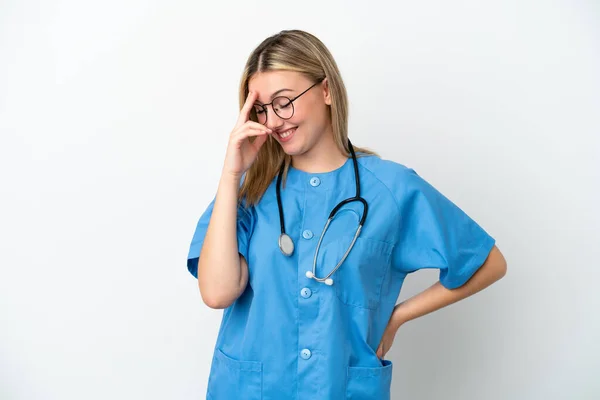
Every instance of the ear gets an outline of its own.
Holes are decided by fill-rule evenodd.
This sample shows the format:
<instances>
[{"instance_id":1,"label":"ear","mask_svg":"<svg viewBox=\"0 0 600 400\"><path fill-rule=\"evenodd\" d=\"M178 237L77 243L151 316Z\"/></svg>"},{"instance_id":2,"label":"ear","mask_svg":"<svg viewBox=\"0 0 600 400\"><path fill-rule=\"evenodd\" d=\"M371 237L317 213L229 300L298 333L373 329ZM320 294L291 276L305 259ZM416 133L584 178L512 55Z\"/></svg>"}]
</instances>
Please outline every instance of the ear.
<instances>
[{"instance_id":1,"label":"ear","mask_svg":"<svg viewBox=\"0 0 600 400\"><path fill-rule=\"evenodd\" d=\"M325 104L330 105L331 105L331 94L330 89L328 84L328 80L329 79L325 78L322 83L323 87L323 93Z\"/></svg>"}]
</instances>

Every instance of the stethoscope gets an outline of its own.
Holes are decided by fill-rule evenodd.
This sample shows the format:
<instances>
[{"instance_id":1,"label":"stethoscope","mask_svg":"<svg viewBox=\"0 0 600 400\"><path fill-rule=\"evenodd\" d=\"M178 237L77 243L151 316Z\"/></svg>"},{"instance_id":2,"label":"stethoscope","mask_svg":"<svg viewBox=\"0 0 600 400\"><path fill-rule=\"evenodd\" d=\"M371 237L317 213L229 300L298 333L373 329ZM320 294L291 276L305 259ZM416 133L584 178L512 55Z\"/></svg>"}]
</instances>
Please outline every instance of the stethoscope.
<instances>
[{"instance_id":1,"label":"stethoscope","mask_svg":"<svg viewBox=\"0 0 600 400\"><path fill-rule=\"evenodd\" d=\"M336 205L331 212L319 239L316 249L313 261L312 271L306 271L307 278L313 278L319 282L324 282L328 285L333 285L333 280L331 276L342 264L348 256L356 241L361 231L366 219L368 210L368 205L365 199L360 196L360 182L357 159L352 144L348 138L348 145L352 156L355 174L356 196L345 199ZM324 235L339 209L346 204L357 201L364 205L364 211L353 239L349 247L334 269L326 276L322 278L316 277L316 265L319 251ZM292 256L294 249L294 243L290 236L285 233L285 228L283 210L281 201L280 186L285 164L284 161L280 169L277 181L276 190L281 229L281 234L279 237L278 244L281 251L285 256Z\"/></svg>"}]
</instances>

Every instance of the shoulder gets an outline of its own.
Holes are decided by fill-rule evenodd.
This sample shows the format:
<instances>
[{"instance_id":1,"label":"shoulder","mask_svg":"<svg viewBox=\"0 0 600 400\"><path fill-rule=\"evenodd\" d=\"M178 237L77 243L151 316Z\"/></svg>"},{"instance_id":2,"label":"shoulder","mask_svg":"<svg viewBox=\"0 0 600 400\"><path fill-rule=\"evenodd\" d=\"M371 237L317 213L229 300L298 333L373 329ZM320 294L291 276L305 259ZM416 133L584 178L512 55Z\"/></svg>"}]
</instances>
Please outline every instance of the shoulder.
<instances>
[{"instance_id":1,"label":"shoulder","mask_svg":"<svg viewBox=\"0 0 600 400\"><path fill-rule=\"evenodd\" d=\"M404 191L412 187L418 186L421 179L415 170L404 164L390 160L374 155L366 155L357 158L359 164L362 168L365 174L378 181L396 196L399 191Z\"/></svg>"},{"instance_id":2,"label":"shoulder","mask_svg":"<svg viewBox=\"0 0 600 400\"><path fill-rule=\"evenodd\" d=\"M362 168L360 172L370 180L369 189L371 189L375 186L379 186L382 190L377 192L385 191L388 195L387 197L396 204L398 210L409 209L412 204L417 203L424 199L428 201L438 201L444 197L436 188L421 176L412 168L404 164L374 156L368 156L358 157L359 165Z\"/></svg>"}]
</instances>

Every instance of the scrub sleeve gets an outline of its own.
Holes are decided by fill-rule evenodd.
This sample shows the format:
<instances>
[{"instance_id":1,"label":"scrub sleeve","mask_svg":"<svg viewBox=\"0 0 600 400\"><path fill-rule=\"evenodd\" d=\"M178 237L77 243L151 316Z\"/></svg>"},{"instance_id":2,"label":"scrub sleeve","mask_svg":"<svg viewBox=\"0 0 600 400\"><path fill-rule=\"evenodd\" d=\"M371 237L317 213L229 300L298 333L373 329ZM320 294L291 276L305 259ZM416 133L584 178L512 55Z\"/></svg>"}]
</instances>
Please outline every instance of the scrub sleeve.
<instances>
[{"instance_id":1,"label":"scrub sleeve","mask_svg":"<svg viewBox=\"0 0 600 400\"><path fill-rule=\"evenodd\" d=\"M396 197L404 200L400 204L400 236L392 257L394 267L406 273L410 273L420 269L435 268L440 270L439 277L440 283L449 290L462 286L484 263L495 243L495 239L488 234L480 225L455 204L420 176L412 169L408 169L404 184L396 187Z\"/></svg>"},{"instance_id":2,"label":"scrub sleeve","mask_svg":"<svg viewBox=\"0 0 600 400\"><path fill-rule=\"evenodd\" d=\"M213 199L199 219L190 245L187 262L188 271L197 279L198 262L200 253L213 210L216 198ZM252 230L253 220L250 210L246 208L244 201L238 205L237 214L237 236L238 250L239 254L243 255L246 260L248 260L248 246Z\"/></svg>"}]
</instances>

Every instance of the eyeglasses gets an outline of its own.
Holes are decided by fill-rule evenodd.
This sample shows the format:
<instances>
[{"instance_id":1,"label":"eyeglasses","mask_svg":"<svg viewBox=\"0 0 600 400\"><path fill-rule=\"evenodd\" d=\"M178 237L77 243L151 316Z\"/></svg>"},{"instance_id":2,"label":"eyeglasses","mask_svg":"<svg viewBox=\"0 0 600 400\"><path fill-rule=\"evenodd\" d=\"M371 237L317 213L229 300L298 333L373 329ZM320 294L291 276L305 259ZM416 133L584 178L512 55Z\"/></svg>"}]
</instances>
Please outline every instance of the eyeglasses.
<instances>
[{"instance_id":1,"label":"eyeglasses","mask_svg":"<svg viewBox=\"0 0 600 400\"><path fill-rule=\"evenodd\" d=\"M263 104L254 104L254 112L256 116L257 122L264 125L267 121L267 106L271 105L274 112L279 118L287 120L293 116L294 112L294 107L293 102L309 90L324 80L324 78L322 78L300 94L291 99L285 96L278 96L273 99L271 103Z\"/></svg>"}]
</instances>

